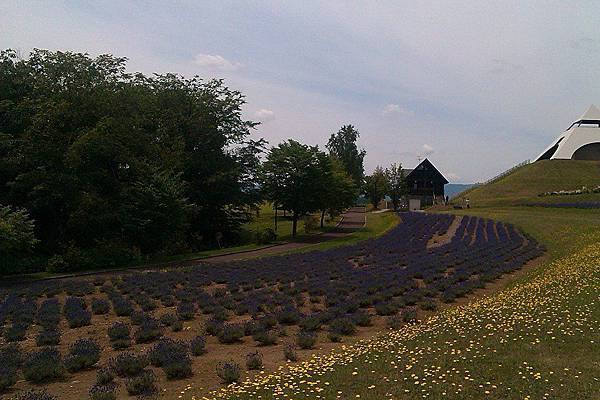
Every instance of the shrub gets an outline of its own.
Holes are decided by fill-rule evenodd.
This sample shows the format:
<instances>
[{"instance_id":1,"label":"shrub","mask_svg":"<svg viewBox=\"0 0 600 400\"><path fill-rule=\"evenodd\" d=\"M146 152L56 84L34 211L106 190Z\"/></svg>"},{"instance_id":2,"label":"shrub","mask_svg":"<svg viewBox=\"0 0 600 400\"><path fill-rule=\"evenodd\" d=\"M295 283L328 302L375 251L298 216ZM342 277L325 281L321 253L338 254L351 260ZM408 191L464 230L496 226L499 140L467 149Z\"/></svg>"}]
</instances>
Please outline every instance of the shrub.
<instances>
[{"instance_id":1,"label":"shrub","mask_svg":"<svg viewBox=\"0 0 600 400\"><path fill-rule=\"evenodd\" d=\"M163 362L162 368L166 375L168 379L180 379L189 377L193 374L191 364L191 360L187 354L183 356L179 356L175 354L170 354L168 359Z\"/></svg>"},{"instance_id":2,"label":"shrub","mask_svg":"<svg viewBox=\"0 0 600 400\"><path fill-rule=\"evenodd\" d=\"M263 365L263 358L261 353L257 351L250 353L246 355L246 366L248 370L257 370L262 369Z\"/></svg>"},{"instance_id":3,"label":"shrub","mask_svg":"<svg viewBox=\"0 0 600 400\"><path fill-rule=\"evenodd\" d=\"M363 327L367 327L372 325L371 315L368 312L364 311L359 311L355 313L354 312L353 318L354 322L359 326Z\"/></svg>"},{"instance_id":4,"label":"shrub","mask_svg":"<svg viewBox=\"0 0 600 400\"><path fill-rule=\"evenodd\" d=\"M113 309L116 315L119 316L131 316L134 310L132 304L128 301L123 298L119 297L118 297L114 299L113 300Z\"/></svg>"},{"instance_id":5,"label":"shrub","mask_svg":"<svg viewBox=\"0 0 600 400\"><path fill-rule=\"evenodd\" d=\"M171 330L174 332L178 332L183 330L183 322L180 320L175 320L171 326Z\"/></svg>"},{"instance_id":6,"label":"shrub","mask_svg":"<svg viewBox=\"0 0 600 400\"><path fill-rule=\"evenodd\" d=\"M9 366L0 364L0 393L6 390L12 386L17 382L17 372L16 368Z\"/></svg>"},{"instance_id":7,"label":"shrub","mask_svg":"<svg viewBox=\"0 0 600 400\"><path fill-rule=\"evenodd\" d=\"M63 312L68 322L69 328L74 328L86 326L90 325L91 321L91 313L86 309L86 305L85 301L81 298L77 297L67 297L65 304L63 308Z\"/></svg>"},{"instance_id":8,"label":"shrub","mask_svg":"<svg viewBox=\"0 0 600 400\"><path fill-rule=\"evenodd\" d=\"M109 327L107 331L111 344L114 349L121 349L129 347L131 345L130 328L128 325L122 322L116 322Z\"/></svg>"},{"instance_id":9,"label":"shrub","mask_svg":"<svg viewBox=\"0 0 600 400\"><path fill-rule=\"evenodd\" d=\"M225 384L229 384L234 383L239 381L241 374L241 369L239 365L235 362L231 360L232 361L219 362L216 367L216 372L217 374Z\"/></svg>"},{"instance_id":10,"label":"shrub","mask_svg":"<svg viewBox=\"0 0 600 400\"><path fill-rule=\"evenodd\" d=\"M422 310L431 311L435 311L437 308L437 304L434 300L430 299L425 299L427 300L422 301L419 305Z\"/></svg>"},{"instance_id":11,"label":"shrub","mask_svg":"<svg viewBox=\"0 0 600 400\"><path fill-rule=\"evenodd\" d=\"M387 320L387 326L392 329L398 329L403 326L403 321L401 317L397 315L396 315L389 317Z\"/></svg>"},{"instance_id":12,"label":"shrub","mask_svg":"<svg viewBox=\"0 0 600 400\"><path fill-rule=\"evenodd\" d=\"M311 349L313 348L315 343L316 343L316 335L314 332L308 331L299 331L296 338L296 342L299 347L303 349Z\"/></svg>"},{"instance_id":13,"label":"shrub","mask_svg":"<svg viewBox=\"0 0 600 400\"><path fill-rule=\"evenodd\" d=\"M107 314L110 310L110 305L108 301L104 299L93 298L92 303L91 302L91 307L93 314L98 315Z\"/></svg>"},{"instance_id":14,"label":"shrub","mask_svg":"<svg viewBox=\"0 0 600 400\"><path fill-rule=\"evenodd\" d=\"M36 338L36 342L37 346L54 346L60 344L60 332L55 329L44 329L40 332Z\"/></svg>"},{"instance_id":15,"label":"shrub","mask_svg":"<svg viewBox=\"0 0 600 400\"><path fill-rule=\"evenodd\" d=\"M89 392L89 396L91 400L117 400L117 395L116 388L117 390L117 385L113 383L109 383L103 385L97 384L91 385Z\"/></svg>"},{"instance_id":16,"label":"shrub","mask_svg":"<svg viewBox=\"0 0 600 400\"><path fill-rule=\"evenodd\" d=\"M190 347L191 353L195 356L199 356L205 353L206 351L205 347L206 345L206 340L204 336L195 336L190 342Z\"/></svg>"},{"instance_id":17,"label":"shrub","mask_svg":"<svg viewBox=\"0 0 600 400\"><path fill-rule=\"evenodd\" d=\"M296 308L291 306L287 306L282 309L277 315L277 319L279 323L287 325L294 325L298 323L301 317L300 313Z\"/></svg>"},{"instance_id":18,"label":"shrub","mask_svg":"<svg viewBox=\"0 0 600 400\"><path fill-rule=\"evenodd\" d=\"M208 335L215 336L219 336L219 335L223 329L224 325L222 322L214 319L210 319L206 321L205 326L205 331Z\"/></svg>"},{"instance_id":19,"label":"shrub","mask_svg":"<svg viewBox=\"0 0 600 400\"><path fill-rule=\"evenodd\" d=\"M412 323L417 321L417 312L416 308L412 307L408 308L407 308L402 311L402 318L404 322L408 322Z\"/></svg>"},{"instance_id":20,"label":"shrub","mask_svg":"<svg viewBox=\"0 0 600 400\"><path fill-rule=\"evenodd\" d=\"M256 331L253 335L253 339L257 341L259 345L264 346L273 345L277 343L277 339L278 337L277 333L271 330L267 330L261 329Z\"/></svg>"},{"instance_id":21,"label":"shrub","mask_svg":"<svg viewBox=\"0 0 600 400\"><path fill-rule=\"evenodd\" d=\"M136 343L148 343L155 340L161 336L162 336L162 330L159 323L156 319L149 317L145 317L139 327L135 333L135 339Z\"/></svg>"},{"instance_id":22,"label":"shrub","mask_svg":"<svg viewBox=\"0 0 600 400\"><path fill-rule=\"evenodd\" d=\"M379 303L375 304L375 310L378 315L384 316L388 316L396 314L398 311L398 306L395 304L391 302L381 302L383 303Z\"/></svg>"},{"instance_id":23,"label":"shrub","mask_svg":"<svg viewBox=\"0 0 600 400\"><path fill-rule=\"evenodd\" d=\"M335 333L342 335L351 335L356 332L356 328L354 322L349 318L343 317L345 318L339 318L334 320L330 322L329 327L329 331Z\"/></svg>"},{"instance_id":24,"label":"shrub","mask_svg":"<svg viewBox=\"0 0 600 400\"><path fill-rule=\"evenodd\" d=\"M222 329L218 336L219 343L230 344L235 343L239 341L244 335L244 330L242 326L238 324L225 324Z\"/></svg>"},{"instance_id":25,"label":"shrub","mask_svg":"<svg viewBox=\"0 0 600 400\"><path fill-rule=\"evenodd\" d=\"M155 384L156 378L154 372L151 370L143 370L139 375L133 376L126 380L125 385L127 391L129 395L148 395L156 392L156 388Z\"/></svg>"},{"instance_id":26,"label":"shrub","mask_svg":"<svg viewBox=\"0 0 600 400\"><path fill-rule=\"evenodd\" d=\"M113 382L115 377L115 372L109 367L102 367L104 368L100 368L97 372L96 379L96 384L99 385L106 385Z\"/></svg>"},{"instance_id":27,"label":"shrub","mask_svg":"<svg viewBox=\"0 0 600 400\"><path fill-rule=\"evenodd\" d=\"M177 322L177 317L175 314L171 313L166 313L168 314L163 314L159 319L162 325L164 326L168 326L170 327L176 320Z\"/></svg>"},{"instance_id":28,"label":"shrub","mask_svg":"<svg viewBox=\"0 0 600 400\"><path fill-rule=\"evenodd\" d=\"M291 343L286 343L283 348L284 358L287 360L292 361L296 361L299 359L298 358L295 345Z\"/></svg>"},{"instance_id":29,"label":"shrub","mask_svg":"<svg viewBox=\"0 0 600 400\"><path fill-rule=\"evenodd\" d=\"M69 354L65 359L65 366L69 372L74 372L93 367L99 360L101 350L99 345L95 341L88 339L79 339L69 347Z\"/></svg>"},{"instance_id":30,"label":"shrub","mask_svg":"<svg viewBox=\"0 0 600 400\"><path fill-rule=\"evenodd\" d=\"M22 351L19 345L15 344L8 344L0 348L0 365L6 366L13 369L18 369L21 365L23 361L24 356Z\"/></svg>"},{"instance_id":31,"label":"shrub","mask_svg":"<svg viewBox=\"0 0 600 400\"><path fill-rule=\"evenodd\" d=\"M160 367L174 358L180 358L187 357L188 353L187 345L183 342L179 342L168 338L162 338L158 343L153 346L148 353L148 360L153 366Z\"/></svg>"},{"instance_id":32,"label":"shrub","mask_svg":"<svg viewBox=\"0 0 600 400\"><path fill-rule=\"evenodd\" d=\"M121 353L116 356L109 361L110 368L119 376L124 377L129 376L133 376L138 374L149 364L148 358L144 355L137 355L133 353Z\"/></svg>"},{"instance_id":33,"label":"shrub","mask_svg":"<svg viewBox=\"0 0 600 400\"><path fill-rule=\"evenodd\" d=\"M18 394L14 397L14 400L58 400L55 396L50 395L45 389L37 390L29 389L25 391Z\"/></svg>"},{"instance_id":34,"label":"shrub","mask_svg":"<svg viewBox=\"0 0 600 400\"><path fill-rule=\"evenodd\" d=\"M328 337L331 342L337 343L342 341L342 335L336 332L328 332Z\"/></svg>"},{"instance_id":35,"label":"shrub","mask_svg":"<svg viewBox=\"0 0 600 400\"><path fill-rule=\"evenodd\" d=\"M45 382L61 378L64 376L65 371L60 352L56 348L48 347L36 352L29 354L23 364L22 368L23 374L26 380L38 383Z\"/></svg>"},{"instance_id":36,"label":"shrub","mask_svg":"<svg viewBox=\"0 0 600 400\"><path fill-rule=\"evenodd\" d=\"M317 315L312 315L304 317L300 322L299 325L302 330L311 331L315 331L320 329L322 323L320 319Z\"/></svg>"},{"instance_id":37,"label":"shrub","mask_svg":"<svg viewBox=\"0 0 600 400\"><path fill-rule=\"evenodd\" d=\"M4 336L7 342L19 342L25 340L28 327L28 325L22 323L14 323L4 331Z\"/></svg>"},{"instance_id":38,"label":"shrub","mask_svg":"<svg viewBox=\"0 0 600 400\"><path fill-rule=\"evenodd\" d=\"M179 319L184 321L191 320L194 318L195 314L195 307L193 303L187 302L182 302L178 305L177 310L177 315Z\"/></svg>"}]
</instances>

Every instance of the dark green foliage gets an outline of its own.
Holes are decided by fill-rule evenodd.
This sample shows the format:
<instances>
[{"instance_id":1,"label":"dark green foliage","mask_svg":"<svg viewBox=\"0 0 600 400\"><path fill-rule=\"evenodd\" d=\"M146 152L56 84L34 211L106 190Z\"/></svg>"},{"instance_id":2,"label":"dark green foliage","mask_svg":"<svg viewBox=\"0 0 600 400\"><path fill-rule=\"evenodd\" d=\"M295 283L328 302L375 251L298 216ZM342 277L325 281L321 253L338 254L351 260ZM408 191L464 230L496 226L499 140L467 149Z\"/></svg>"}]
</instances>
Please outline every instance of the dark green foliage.
<instances>
[{"instance_id":1,"label":"dark green foliage","mask_svg":"<svg viewBox=\"0 0 600 400\"><path fill-rule=\"evenodd\" d=\"M359 311L355 313L354 313L352 317L356 325L363 327L367 327L372 325L371 315L367 312L365 311Z\"/></svg>"},{"instance_id":2,"label":"dark green foliage","mask_svg":"<svg viewBox=\"0 0 600 400\"><path fill-rule=\"evenodd\" d=\"M34 229L34 223L26 209L16 209L0 204L0 275L27 271L33 267L33 259L31 256L35 247L39 241L35 238ZM3 155L3 141L4 137L2 128L2 111L0 111L0 158ZM0 174L0 189L3 189L2 184L3 170ZM4 162L0 159L0 169L4 166ZM0 104L2 99L3 94L0 94ZM4 201L0 194L0 202Z\"/></svg>"},{"instance_id":3,"label":"dark green foliage","mask_svg":"<svg viewBox=\"0 0 600 400\"><path fill-rule=\"evenodd\" d=\"M296 361L299 359L298 358L295 345L291 343L286 343L284 346L283 350L284 356L285 359L291 361Z\"/></svg>"},{"instance_id":4,"label":"dark green foliage","mask_svg":"<svg viewBox=\"0 0 600 400\"><path fill-rule=\"evenodd\" d=\"M125 382L125 386L127 391L129 395L148 395L156 392L156 385L155 387L156 376L152 370L145 370L138 374L138 375L127 378Z\"/></svg>"},{"instance_id":5,"label":"dark green foliage","mask_svg":"<svg viewBox=\"0 0 600 400\"><path fill-rule=\"evenodd\" d=\"M142 321L139 327L135 333L135 339L136 343L148 343L157 339L162 336L162 329L158 321L154 318L146 317Z\"/></svg>"},{"instance_id":6,"label":"dark green foliage","mask_svg":"<svg viewBox=\"0 0 600 400\"><path fill-rule=\"evenodd\" d=\"M90 400L117 400L117 385L114 383L104 384L104 385L97 384L90 386L89 394Z\"/></svg>"},{"instance_id":7,"label":"dark green foliage","mask_svg":"<svg viewBox=\"0 0 600 400\"><path fill-rule=\"evenodd\" d=\"M97 373L96 382L97 385L105 385L109 384L113 382L115 377L115 373L112 368L108 367L105 367L98 369Z\"/></svg>"},{"instance_id":8,"label":"dark green foliage","mask_svg":"<svg viewBox=\"0 0 600 400\"><path fill-rule=\"evenodd\" d=\"M35 220L35 233L41 244L34 249L48 260L48 268L54 272L128 263L145 255L170 253L213 245L217 231L222 234L222 242L234 241L238 227L246 220L246 207L257 202L256 170L263 142L252 140L248 137L255 124L242 118L243 94L228 89L220 80L188 79L172 74L146 76L126 72L126 59L105 55L92 58L84 54L35 49L27 58L21 59L11 50L0 52L0 83L0 204L27 209L31 216L23 219L26 224L13 239L1 234L0 259L5 260L3 247L22 256L35 244L31 219ZM0 273L21 272L26 266L9 264L10 270L0 267Z\"/></svg>"},{"instance_id":9,"label":"dark green foliage","mask_svg":"<svg viewBox=\"0 0 600 400\"><path fill-rule=\"evenodd\" d=\"M123 377L128 376L133 376L139 374L149 363L148 357L144 355L137 355L133 353L120 353L109 361L110 368L119 376Z\"/></svg>"},{"instance_id":10,"label":"dark green foliage","mask_svg":"<svg viewBox=\"0 0 600 400\"><path fill-rule=\"evenodd\" d=\"M242 325L238 324L233 324L225 324L221 330L218 335L218 339L220 343L228 344L232 344L238 342L244 335L244 330Z\"/></svg>"},{"instance_id":11,"label":"dark green foliage","mask_svg":"<svg viewBox=\"0 0 600 400\"><path fill-rule=\"evenodd\" d=\"M22 366L23 374L26 380L37 383L50 381L62 378L66 374L60 353L57 349L49 347L36 352L30 353L26 358Z\"/></svg>"},{"instance_id":12,"label":"dark green foliage","mask_svg":"<svg viewBox=\"0 0 600 400\"><path fill-rule=\"evenodd\" d=\"M239 365L235 362L231 360L232 361L219 362L216 367L216 371L217 375L221 378L224 383L229 384L234 383L239 381L241 374L241 369Z\"/></svg>"},{"instance_id":13,"label":"dark green foliage","mask_svg":"<svg viewBox=\"0 0 600 400\"><path fill-rule=\"evenodd\" d=\"M335 319L329 323L329 331L335 333L342 335L353 335L356 331L356 327L352 319L344 317L345 318L341 318Z\"/></svg>"},{"instance_id":14,"label":"dark green foliage","mask_svg":"<svg viewBox=\"0 0 600 400\"><path fill-rule=\"evenodd\" d=\"M310 331L299 331L296 338L296 342L299 347L303 349L311 349L313 348L315 343L316 343L317 337L315 333Z\"/></svg>"},{"instance_id":15,"label":"dark green foliage","mask_svg":"<svg viewBox=\"0 0 600 400\"><path fill-rule=\"evenodd\" d=\"M93 314L98 315L107 314L110 310L110 305L108 301L104 299L101 299L95 298L93 299L92 300L91 307Z\"/></svg>"},{"instance_id":16,"label":"dark green foliage","mask_svg":"<svg viewBox=\"0 0 600 400\"><path fill-rule=\"evenodd\" d=\"M195 356L199 356L205 353L206 351L206 340L204 336L195 336L190 342L190 347L191 353Z\"/></svg>"},{"instance_id":17,"label":"dark green foliage","mask_svg":"<svg viewBox=\"0 0 600 400\"><path fill-rule=\"evenodd\" d=\"M178 305L177 310L177 316L178 316L180 320L187 321L193 319L195 314L195 307L193 303L187 302L183 302Z\"/></svg>"},{"instance_id":18,"label":"dark green foliage","mask_svg":"<svg viewBox=\"0 0 600 400\"><path fill-rule=\"evenodd\" d=\"M263 365L263 358L261 353L257 351L250 353L246 355L246 366L248 370L257 370L262 369Z\"/></svg>"},{"instance_id":19,"label":"dark green foliage","mask_svg":"<svg viewBox=\"0 0 600 400\"><path fill-rule=\"evenodd\" d=\"M403 311L402 312L402 318L404 322L408 322L412 323L417 321L417 312L416 308L412 307L401 310Z\"/></svg>"},{"instance_id":20,"label":"dark green foliage","mask_svg":"<svg viewBox=\"0 0 600 400\"><path fill-rule=\"evenodd\" d=\"M42 329L36 338L36 342L37 346L54 346L60 344L60 332L55 329Z\"/></svg>"},{"instance_id":21,"label":"dark green foliage","mask_svg":"<svg viewBox=\"0 0 600 400\"><path fill-rule=\"evenodd\" d=\"M419 304L419 305L422 310L430 311L434 311L437 310L437 303L432 299L426 299Z\"/></svg>"},{"instance_id":22,"label":"dark green foliage","mask_svg":"<svg viewBox=\"0 0 600 400\"><path fill-rule=\"evenodd\" d=\"M354 181L359 188L362 184L364 173L364 168L363 161L366 154L366 150L358 150L356 142L360 134L352 125L343 125L337 133L331 135L326 146L332 156L341 161L347 173Z\"/></svg>"},{"instance_id":23,"label":"dark green foliage","mask_svg":"<svg viewBox=\"0 0 600 400\"><path fill-rule=\"evenodd\" d=\"M108 328L107 332L111 342L111 344L114 349L121 349L129 347L131 345L130 328L127 324L120 322L116 322Z\"/></svg>"},{"instance_id":24,"label":"dark green foliage","mask_svg":"<svg viewBox=\"0 0 600 400\"><path fill-rule=\"evenodd\" d=\"M17 382L17 371L16 367L5 365L0 364L0 393L8 389Z\"/></svg>"},{"instance_id":25,"label":"dark green foliage","mask_svg":"<svg viewBox=\"0 0 600 400\"><path fill-rule=\"evenodd\" d=\"M16 395L13 399L16 400L59 400L55 396L51 395L44 389L40 390L29 389Z\"/></svg>"},{"instance_id":26,"label":"dark green foliage","mask_svg":"<svg viewBox=\"0 0 600 400\"><path fill-rule=\"evenodd\" d=\"M272 330L258 329L253 334L253 339L257 341L259 345L264 346L273 345L277 343L278 333Z\"/></svg>"},{"instance_id":27,"label":"dark green foliage","mask_svg":"<svg viewBox=\"0 0 600 400\"><path fill-rule=\"evenodd\" d=\"M65 357L64 364L69 372L74 372L93 367L99 360L101 351L100 346L95 341L88 339L79 339L69 347L69 354Z\"/></svg>"}]
</instances>

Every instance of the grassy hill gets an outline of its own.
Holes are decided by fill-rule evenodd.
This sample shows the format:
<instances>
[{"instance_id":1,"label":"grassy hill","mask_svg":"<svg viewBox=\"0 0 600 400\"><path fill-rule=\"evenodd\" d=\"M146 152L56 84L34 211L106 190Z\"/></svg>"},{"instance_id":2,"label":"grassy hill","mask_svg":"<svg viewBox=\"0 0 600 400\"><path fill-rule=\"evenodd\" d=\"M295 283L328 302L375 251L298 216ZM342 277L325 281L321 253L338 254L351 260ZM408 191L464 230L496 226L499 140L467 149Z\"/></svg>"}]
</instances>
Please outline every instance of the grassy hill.
<instances>
[{"instance_id":1,"label":"grassy hill","mask_svg":"<svg viewBox=\"0 0 600 400\"><path fill-rule=\"evenodd\" d=\"M469 198L472 207L485 206L514 205L532 202L590 201L595 200L600 200L600 195L557 196L547 197L538 197L539 194L550 191L579 189L583 186L592 187L600 185L600 162L594 161L552 160L544 160L521 167L510 174L492 183L477 187L454 199L454 203L459 203L465 197Z\"/></svg>"}]
</instances>

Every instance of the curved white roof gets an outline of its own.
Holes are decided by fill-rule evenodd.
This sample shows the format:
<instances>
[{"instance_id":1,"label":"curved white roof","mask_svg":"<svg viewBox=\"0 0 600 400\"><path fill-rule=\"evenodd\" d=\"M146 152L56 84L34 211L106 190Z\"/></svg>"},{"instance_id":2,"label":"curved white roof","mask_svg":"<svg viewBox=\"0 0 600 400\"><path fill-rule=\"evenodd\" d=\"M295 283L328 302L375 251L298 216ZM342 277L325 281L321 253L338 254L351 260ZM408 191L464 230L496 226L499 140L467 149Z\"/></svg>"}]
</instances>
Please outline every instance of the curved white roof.
<instances>
[{"instance_id":1,"label":"curved white roof","mask_svg":"<svg viewBox=\"0 0 600 400\"><path fill-rule=\"evenodd\" d=\"M572 159L575 153L578 150L587 145L596 146L600 146L600 110L595 105L591 105L584 114L571 125L568 130L563 133L547 148L535 160L548 159Z\"/></svg>"}]
</instances>

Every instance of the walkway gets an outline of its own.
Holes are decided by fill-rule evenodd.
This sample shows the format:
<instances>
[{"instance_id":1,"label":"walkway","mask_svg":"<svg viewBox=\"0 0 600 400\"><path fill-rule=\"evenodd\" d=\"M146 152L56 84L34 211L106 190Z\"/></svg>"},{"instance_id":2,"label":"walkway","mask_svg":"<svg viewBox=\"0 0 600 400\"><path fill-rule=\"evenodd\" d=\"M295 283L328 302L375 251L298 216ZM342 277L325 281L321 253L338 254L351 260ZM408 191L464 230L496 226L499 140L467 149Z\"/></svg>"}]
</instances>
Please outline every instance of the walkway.
<instances>
[{"instance_id":1,"label":"walkway","mask_svg":"<svg viewBox=\"0 0 600 400\"><path fill-rule=\"evenodd\" d=\"M237 253L213 256L199 260L198 261L211 263L224 262L241 259L258 257L282 253L301 248L310 246L348 235L364 226L366 222L366 211L364 207L355 207L350 209L342 215L342 219L335 230L315 235L309 236L293 241L254 250Z\"/></svg>"}]
</instances>

